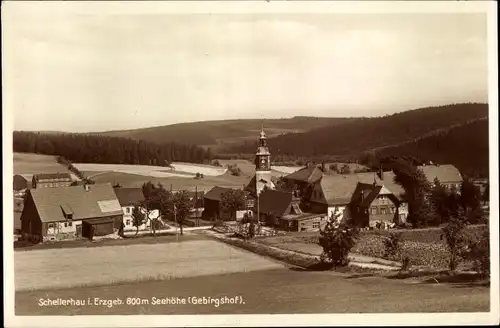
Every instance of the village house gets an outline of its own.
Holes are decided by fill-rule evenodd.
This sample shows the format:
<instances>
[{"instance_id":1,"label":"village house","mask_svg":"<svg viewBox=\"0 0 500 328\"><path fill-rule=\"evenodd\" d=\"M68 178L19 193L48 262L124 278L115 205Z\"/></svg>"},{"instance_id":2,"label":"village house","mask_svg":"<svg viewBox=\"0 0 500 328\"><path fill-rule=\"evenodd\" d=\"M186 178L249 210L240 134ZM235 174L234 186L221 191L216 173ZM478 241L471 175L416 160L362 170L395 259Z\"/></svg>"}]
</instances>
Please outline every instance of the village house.
<instances>
[{"instance_id":1,"label":"village house","mask_svg":"<svg viewBox=\"0 0 500 328\"><path fill-rule=\"evenodd\" d=\"M312 213L304 213L300 207L300 198L296 197L295 193L291 191L279 190L264 190L258 198L258 214L259 221L267 226L274 227L287 231L305 231L309 232L313 231L317 231L325 225L328 217L324 214Z\"/></svg>"},{"instance_id":2,"label":"village house","mask_svg":"<svg viewBox=\"0 0 500 328\"><path fill-rule=\"evenodd\" d=\"M255 203L255 199L251 195L249 192L244 192L245 198L244 206L238 210L234 213L231 213L223 209L221 202L223 193L230 191L233 188L228 188L216 186L209 191L205 194L203 198L204 210L202 216L204 219L211 220L231 220L236 213L236 220L241 219L246 215L253 216L253 208Z\"/></svg>"},{"instance_id":3,"label":"village house","mask_svg":"<svg viewBox=\"0 0 500 328\"><path fill-rule=\"evenodd\" d=\"M70 186L73 181L69 173L45 173L41 174L35 174L32 179L32 187L37 189L42 188L66 187Z\"/></svg>"},{"instance_id":4,"label":"village house","mask_svg":"<svg viewBox=\"0 0 500 328\"><path fill-rule=\"evenodd\" d=\"M351 215L356 225L362 227L370 226L371 227L376 226L377 223L383 222L389 224L389 225L405 221L406 217L402 213L400 216L399 209L401 200L384 186L383 185L358 183L350 204L350 209Z\"/></svg>"},{"instance_id":5,"label":"village house","mask_svg":"<svg viewBox=\"0 0 500 328\"><path fill-rule=\"evenodd\" d=\"M463 178L459 170L455 166L448 164L443 165L433 164L428 165L424 165L417 167L423 172L427 180L433 187L436 177L439 181L445 188L450 188L455 187L459 192L462 181L463 183Z\"/></svg>"},{"instance_id":6,"label":"village house","mask_svg":"<svg viewBox=\"0 0 500 328\"><path fill-rule=\"evenodd\" d=\"M120 229L123 221L123 211L111 184L97 184L91 185L32 189L27 193L25 206L21 217L22 235L35 242L55 240L72 239L83 237L91 239L95 236L116 235Z\"/></svg>"},{"instance_id":7,"label":"village house","mask_svg":"<svg viewBox=\"0 0 500 328\"><path fill-rule=\"evenodd\" d=\"M383 222L398 223L405 222L407 214L407 206L402 197L404 193L401 187L397 186L391 179L393 179L393 172L385 172L382 180L379 175L372 173L361 173L341 175L324 175L322 179L313 187L310 200L311 212L318 213L326 213L329 218L337 214L339 220L353 219L355 223L361 226L374 226L376 222Z\"/></svg>"},{"instance_id":8,"label":"village house","mask_svg":"<svg viewBox=\"0 0 500 328\"><path fill-rule=\"evenodd\" d=\"M159 218L159 210L155 209L150 211L148 218L144 219L143 223L137 227L134 224L134 219L133 215L134 207L137 206L141 213L146 216L147 214L146 209L141 205L145 199L142 188L123 188L114 188L115 193L118 200L123 211L123 232L134 231L140 231L149 229L151 220L149 218L154 219Z\"/></svg>"},{"instance_id":9,"label":"village house","mask_svg":"<svg viewBox=\"0 0 500 328\"><path fill-rule=\"evenodd\" d=\"M285 181L287 189L291 190L295 188L299 190L304 190L306 188L319 182L323 176L323 171L315 165L310 165L297 171L283 177L284 182Z\"/></svg>"}]
</instances>

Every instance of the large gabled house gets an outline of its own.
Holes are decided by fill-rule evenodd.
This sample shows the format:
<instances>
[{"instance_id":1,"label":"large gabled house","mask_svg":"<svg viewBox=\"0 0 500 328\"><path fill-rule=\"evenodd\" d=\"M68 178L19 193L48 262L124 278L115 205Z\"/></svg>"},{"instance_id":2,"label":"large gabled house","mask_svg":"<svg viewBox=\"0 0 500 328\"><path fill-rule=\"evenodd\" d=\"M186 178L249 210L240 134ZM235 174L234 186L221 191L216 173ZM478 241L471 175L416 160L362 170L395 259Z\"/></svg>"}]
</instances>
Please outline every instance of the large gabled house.
<instances>
[{"instance_id":1,"label":"large gabled house","mask_svg":"<svg viewBox=\"0 0 500 328\"><path fill-rule=\"evenodd\" d=\"M323 175L323 171L315 165L311 165L301 169L283 177L283 179L286 183L288 188L293 188L295 185L300 191L310 185L314 185L322 179Z\"/></svg>"},{"instance_id":2,"label":"large gabled house","mask_svg":"<svg viewBox=\"0 0 500 328\"><path fill-rule=\"evenodd\" d=\"M311 211L317 213L326 213L330 218L333 215L339 215L339 219L353 219L355 223L361 226L365 226L372 225L376 222L383 221L394 223L405 222L407 214L407 205L404 199L404 192L402 188L393 182L393 172L384 172L382 178L378 175L374 173L361 173L341 175L324 175L322 179L314 185L310 199Z\"/></svg>"},{"instance_id":3,"label":"large gabled house","mask_svg":"<svg viewBox=\"0 0 500 328\"><path fill-rule=\"evenodd\" d=\"M44 173L38 174L33 175L32 182L32 187L37 189L41 188L45 188L50 187L48 188L61 187L67 187L71 185L73 181L71 175L68 173Z\"/></svg>"},{"instance_id":4,"label":"large gabled house","mask_svg":"<svg viewBox=\"0 0 500 328\"><path fill-rule=\"evenodd\" d=\"M69 239L83 237L91 239L95 236L116 235L121 227L123 219L123 211L116 196L111 184L96 184L65 187L32 189L27 193L26 201L21 218L21 228L23 236L35 242Z\"/></svg>"}]
</instances>

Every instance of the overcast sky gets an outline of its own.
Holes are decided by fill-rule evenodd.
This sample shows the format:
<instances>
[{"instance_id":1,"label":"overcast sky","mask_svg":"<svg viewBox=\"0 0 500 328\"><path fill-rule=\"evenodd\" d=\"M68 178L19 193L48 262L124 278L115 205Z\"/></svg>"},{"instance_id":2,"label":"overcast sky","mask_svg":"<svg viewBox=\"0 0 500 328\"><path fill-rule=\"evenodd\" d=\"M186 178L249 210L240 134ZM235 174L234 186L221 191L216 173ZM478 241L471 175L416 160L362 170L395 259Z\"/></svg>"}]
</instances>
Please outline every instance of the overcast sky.
<instances>
[{"instance_id":1,"label":"overcast sky","mask_svg":"<svg viewBox=\"0 0 500 328\"><path fill-rule=\"evenodd\" d=\"M78 132L136 128L194 121L236 118L271 118L301 115L338 117L347 116L379 116L423 106L472 101L487 102L487 53L486 16L479 14L413 14L397 15L363 14L199 15L107 15L45 14L28 16L16 15L3 25L6 76L4 82L8 89L8 100L3 108L13 110L15 130L58 130Z\"/></svg>"}]
</instances>

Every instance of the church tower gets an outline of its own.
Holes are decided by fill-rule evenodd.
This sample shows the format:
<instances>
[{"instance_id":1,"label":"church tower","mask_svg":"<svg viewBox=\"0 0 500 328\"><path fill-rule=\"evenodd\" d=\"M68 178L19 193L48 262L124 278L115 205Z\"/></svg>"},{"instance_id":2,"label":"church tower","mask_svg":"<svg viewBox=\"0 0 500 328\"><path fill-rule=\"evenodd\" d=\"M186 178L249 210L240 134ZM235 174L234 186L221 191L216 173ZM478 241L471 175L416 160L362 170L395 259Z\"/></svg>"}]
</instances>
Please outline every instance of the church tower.
<instances>
[{"instance_id":1,"label":"church tower","mask_svg":"<svg viewBox=\"0 0 500 328\"><path fill-rule=\"evenodd\" d=\"M274 189L274 185L271 179L271 165L270 152L267 143L267 137L262 127L259 139L259 145L255 157L256 172L255 177L255 185L253 187L257 194L260 194L266 185L269 189Z\"/></svg>"}]
</instances>

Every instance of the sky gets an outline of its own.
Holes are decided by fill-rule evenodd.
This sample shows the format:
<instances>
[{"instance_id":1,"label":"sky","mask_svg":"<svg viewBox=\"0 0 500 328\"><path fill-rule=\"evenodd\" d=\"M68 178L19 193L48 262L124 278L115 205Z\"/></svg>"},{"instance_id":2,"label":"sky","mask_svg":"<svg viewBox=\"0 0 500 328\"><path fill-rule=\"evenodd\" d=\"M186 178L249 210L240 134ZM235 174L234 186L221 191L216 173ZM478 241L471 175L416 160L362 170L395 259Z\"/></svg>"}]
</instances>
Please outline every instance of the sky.
<instances>
[{"instance_id":1,"label":"sky","mask_svg":"<svg viewBox=\"0 0 500 328\"><path fill-rule=\"evenodd\" d=\"M15 130L50 130L78 132L130 129L195 121L246 118L277 118L299 116L344 117L361 116L379 116L426 106L472 101L488 102L486 14L318 14L105 14L49 13L24 15L20 12L7 17L2 27L3 51L5 109L13 111Z\"/></svg>"}]
</instances>

